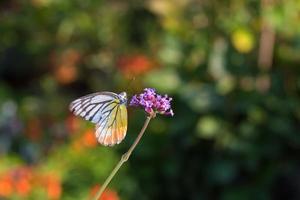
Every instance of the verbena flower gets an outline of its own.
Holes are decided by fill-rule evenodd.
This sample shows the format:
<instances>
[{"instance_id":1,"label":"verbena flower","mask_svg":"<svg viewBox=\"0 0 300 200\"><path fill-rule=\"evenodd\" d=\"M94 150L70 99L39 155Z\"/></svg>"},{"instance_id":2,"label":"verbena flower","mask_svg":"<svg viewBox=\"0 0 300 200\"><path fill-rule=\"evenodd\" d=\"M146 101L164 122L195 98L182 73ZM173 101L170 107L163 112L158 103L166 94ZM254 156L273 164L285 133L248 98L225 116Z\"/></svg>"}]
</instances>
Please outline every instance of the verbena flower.
<instances>
[{"instance_id":1,"label":"verbena flower","mask_svg":"<svg viewBox=\"0 0 300 200\"><path fill-rule=\"evenodd\" d=\"M171 104L172 98L168 97L168 95L163 96L156 93L155 89L151 88L145 88L143 93L136 95L133 96L130 102L130 106L132 106L143 107L146 112L150 114L155 114L157 113L165 115L169 115L173 116L174 114L173 110L171 108Z\"/></svg>"}]
</instances>

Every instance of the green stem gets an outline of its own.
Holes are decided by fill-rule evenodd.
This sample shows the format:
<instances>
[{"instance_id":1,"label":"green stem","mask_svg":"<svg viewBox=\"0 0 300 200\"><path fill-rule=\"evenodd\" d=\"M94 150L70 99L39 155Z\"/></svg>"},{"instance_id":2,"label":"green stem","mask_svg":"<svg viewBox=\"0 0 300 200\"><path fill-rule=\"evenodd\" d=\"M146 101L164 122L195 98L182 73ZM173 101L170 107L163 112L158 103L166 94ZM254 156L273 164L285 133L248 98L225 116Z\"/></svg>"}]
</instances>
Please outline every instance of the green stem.
<instances>
[{"instance_id":1,"label":"green stem","mask_svg":"<svg viewBox=\"0 0 300 200\"><path fill-rule=\"evenodd\" d=\"M97 193L94 199L94 200L98 200L99 199L109 183L110 183L112 179L121 167L129 158L135 148L139 142L143 135L151 119L155 117L155 114L153 114L149 116L148 115L141 130L134 142L126 153L123 154L120 160L113 170L107 178Z\"/></svg>"}]
</instances>

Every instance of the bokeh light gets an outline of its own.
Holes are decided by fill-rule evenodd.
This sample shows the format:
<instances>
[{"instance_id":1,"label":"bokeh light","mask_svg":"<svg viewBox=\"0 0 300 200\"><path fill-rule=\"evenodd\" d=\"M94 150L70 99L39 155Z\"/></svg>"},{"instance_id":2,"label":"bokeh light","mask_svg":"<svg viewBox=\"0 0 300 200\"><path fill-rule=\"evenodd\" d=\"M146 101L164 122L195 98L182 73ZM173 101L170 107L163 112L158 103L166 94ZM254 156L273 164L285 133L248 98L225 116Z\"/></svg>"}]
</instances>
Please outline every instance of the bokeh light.
<instances>
[{"instance_id":1,"label":"bokeh light","mask_svg":"<svg viewBox=\"0 0 300 200\"><path fill-rule=\"evenodd\" d=\"M94 134L95 128L93 124L69 113L69 102L81 96L100 91L127 92L129 98L147 88L155 88L159 94L167 94L172 97L173 117L157 116L150 124L145 134L129 160L117 174L103 195L102 200L139 199L220 199L224 200L255 199L267 200L272 199L300 199L299 187L300 107L300 30L299 25L300 1L246 0L211 1L181 0L114 1L34 0L25 1L3 0L0 4L0 199L19 200L33 200L37 199L50 200L91 199L124 152L129 148L142 126L145 116L143 110L128 107L128 132L122 143L113 147L105 147L98 144Z\"/></svg>"}]
</instances>

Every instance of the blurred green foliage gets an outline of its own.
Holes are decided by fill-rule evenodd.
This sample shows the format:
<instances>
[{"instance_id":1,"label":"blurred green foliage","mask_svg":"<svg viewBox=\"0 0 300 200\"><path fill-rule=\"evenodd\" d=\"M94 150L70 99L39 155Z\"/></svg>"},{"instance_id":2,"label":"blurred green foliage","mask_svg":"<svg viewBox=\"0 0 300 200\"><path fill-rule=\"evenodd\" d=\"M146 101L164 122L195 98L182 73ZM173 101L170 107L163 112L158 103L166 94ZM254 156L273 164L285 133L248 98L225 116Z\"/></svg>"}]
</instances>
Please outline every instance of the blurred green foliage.
<instances>
[{"instance_id":1,"label":"blurred green foliage","mask_svg":"<svg viewBox=\"0 0 300 200\"><path fill-rule=\"evenodd\" d=\"M0 199L84 199L91 197L135 138L143 123L145 113L129 108L129 128L125 141L112 148L98 146L93 135L93 125L71 115L68 110L68 104L77 97L96 91L126 91L131 96L146 87L154 87L161 93L167 93L173 97L173 108L176 115L172 118L159 116L151 122L146 134L129 161L114 179L104 199L220 199L224 200L253 199L300 199L300 163L299 159L300 147L300 67L300 30L299 25L300 1L244 0L211 1L181 0L114 1L78 0L32 0L28 1L4 0L0 4ZM273 62L260 63L260 59Z\"/></svg>"}]
</instances>

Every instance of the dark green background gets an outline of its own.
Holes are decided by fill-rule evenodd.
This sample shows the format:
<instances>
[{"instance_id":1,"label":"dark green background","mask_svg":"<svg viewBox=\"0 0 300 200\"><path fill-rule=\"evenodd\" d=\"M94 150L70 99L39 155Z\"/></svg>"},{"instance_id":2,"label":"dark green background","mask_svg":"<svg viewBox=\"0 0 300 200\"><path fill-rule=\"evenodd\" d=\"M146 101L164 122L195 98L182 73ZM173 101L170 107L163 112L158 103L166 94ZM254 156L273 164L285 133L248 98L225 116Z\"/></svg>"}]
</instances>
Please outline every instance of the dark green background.
<instances>
[{"instance_id":1,"label":"dark green background","mask_svg":"<svg viewBox=\"0 0 300 200\"><path fill-rule=\"evenodd\" d=\"M110 188L118 193L120 199L216 199L229 200L262 199L300 199L300 124L300 72L300 1L275 1L265 4L257 0L198 1L194 0L105 1L97 0L35 0L27 1L7 0L0 3L0 168L1 174L13 167L29 166L35 171L54 171L61 179L62 192L61 199L85 199L94 185L102 183L121 155L127 150L142 126L145 115L142 110L129 108L129 125L128 134L123 143L112 148L99 146L85 149L79 153L73 149L74 140L79 140L85 129L91 129L92 125L81 120L76 121L80 127L74 131L68 128L68 119L72 119L68 109L69 102L82 95L98 91L126 91L131 96L142 91L146 87L155 87L159 93L173 96L172 107L175 113L175 117L157 116L150 124L145 135L130 159L111 183ZM265 43L261 38L263 27L267 27L275 34L274 49L260 54L259 49ZM47 199L38 188L33 188L27 199ZM259 58L271 59L272 64L258 64ZM139 69L145 62L153 63L146 70ZM266 32L266 42L270 45L270 32ZM124 65L129 68L135 72L124 71ZM17 195L8 199L20 199ZM127 64L120 61L127 58Z\"/></svg>"}]
</instances>

